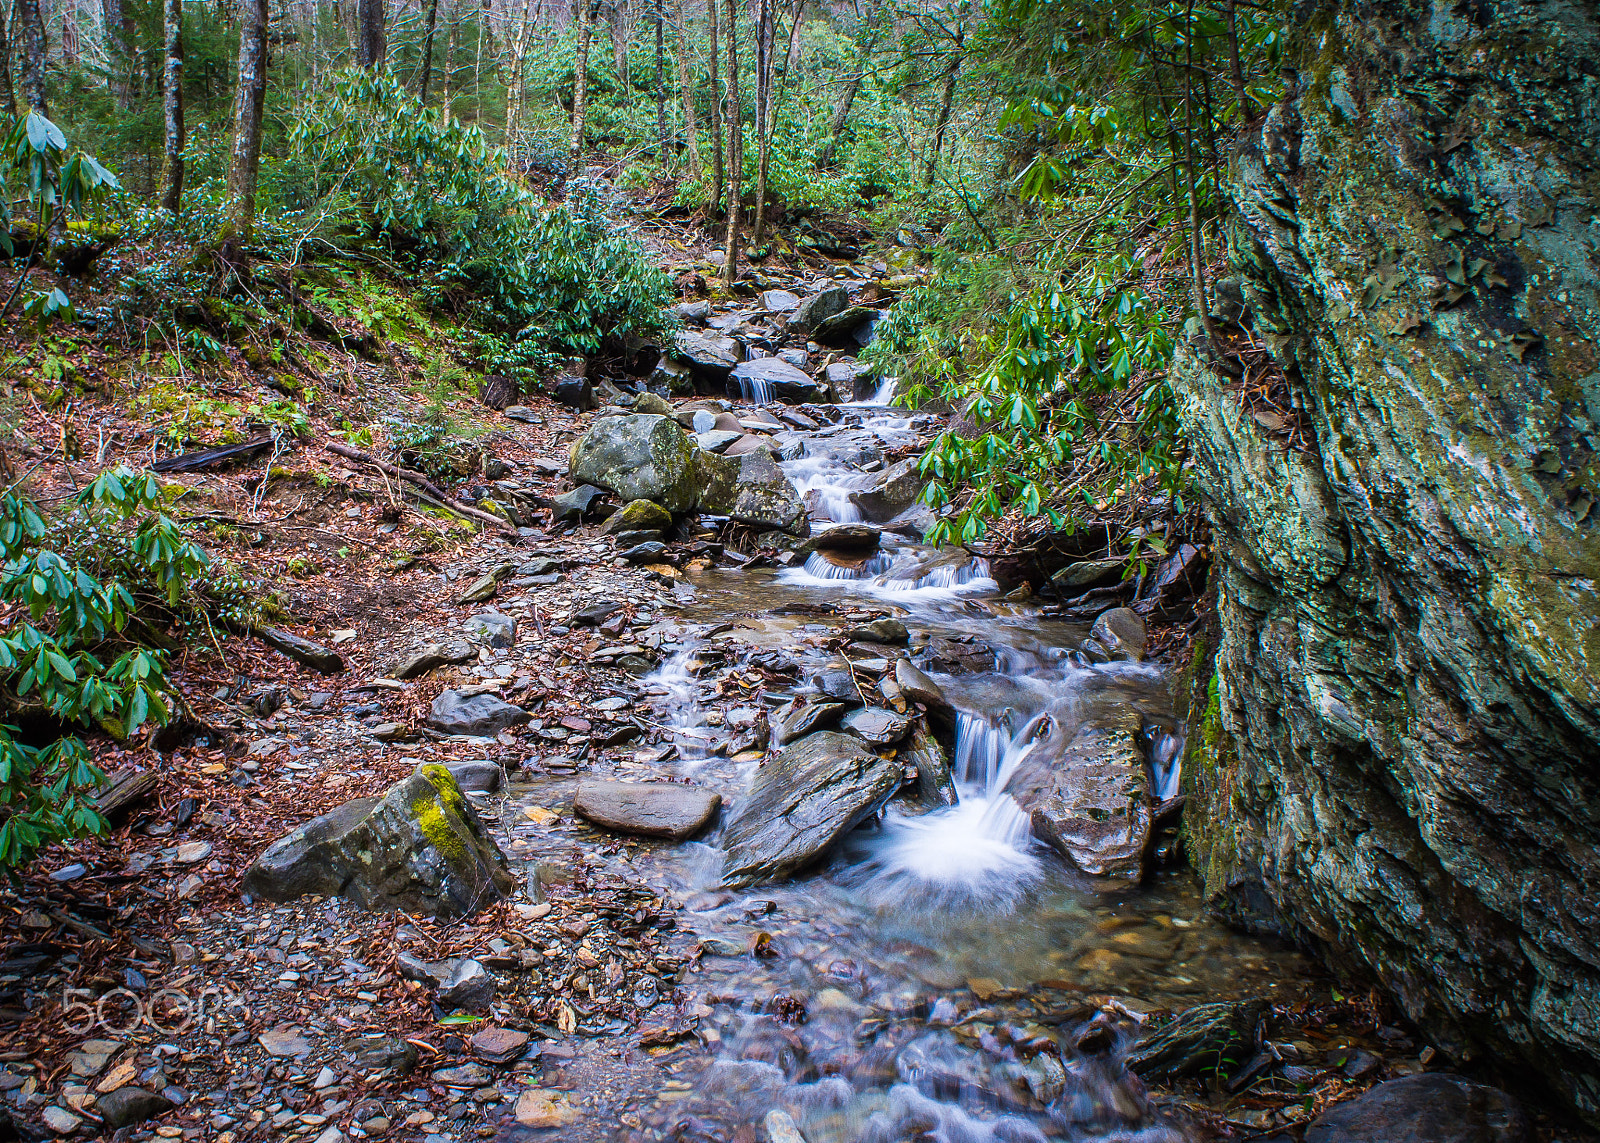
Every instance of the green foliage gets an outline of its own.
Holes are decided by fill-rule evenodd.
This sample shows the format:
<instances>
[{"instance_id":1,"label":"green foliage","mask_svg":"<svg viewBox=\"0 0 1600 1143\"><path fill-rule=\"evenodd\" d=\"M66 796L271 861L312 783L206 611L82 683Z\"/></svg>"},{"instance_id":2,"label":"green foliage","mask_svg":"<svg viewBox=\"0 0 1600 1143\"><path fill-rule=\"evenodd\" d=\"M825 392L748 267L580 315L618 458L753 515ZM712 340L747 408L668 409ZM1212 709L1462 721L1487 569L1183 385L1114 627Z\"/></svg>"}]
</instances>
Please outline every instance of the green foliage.
<instances>
[{"instance_id":1,"label":"green foliage","mask_svg":"<svg viewBox=\"0 0 1600 1143\"><path fill-rule=\"evenodd\" d=\"M75 497L67 513L47 518L34 503L10 489L0 496L0 598L21 612L0 638L0 669L16 701L71 726L99 726L121 738L149 722L160 725L169 717L166 654L147 645L152 623L217 607L238 612L244 607L242 591L221 586L205 552L186 538L165 511L164 489L154 476L121 468L107 471ZM51 841L104 828L91 796L103 776L92 766L82 740L69 733L39 748L18 740L14 727L0 728L0 868L18 866Z\"/></svg>"}]
</instances>

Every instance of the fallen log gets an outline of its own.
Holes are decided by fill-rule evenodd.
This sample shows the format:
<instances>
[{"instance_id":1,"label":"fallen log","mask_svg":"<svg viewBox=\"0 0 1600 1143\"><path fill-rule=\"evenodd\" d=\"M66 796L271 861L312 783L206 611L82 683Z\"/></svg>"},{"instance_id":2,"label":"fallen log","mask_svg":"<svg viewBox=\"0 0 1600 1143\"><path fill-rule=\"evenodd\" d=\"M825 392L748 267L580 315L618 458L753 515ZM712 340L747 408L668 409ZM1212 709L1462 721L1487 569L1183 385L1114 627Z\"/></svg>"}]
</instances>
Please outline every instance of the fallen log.
<instances>
[{"instance_id":1,"label":"fallen log","mask_svg":"<svg viewBox=\"0 0 1600 1143\"><path fill-rule=\"evenodd\" d=\"M95 798L96 808L108 820L116 817L153 793L159 781L156 772L136 767L127 767L116 772L110 777L108 785Z\"/></svg>"},{"instance_id":2,"label":"fallen log","mask_svg":"<svg viewBox=\"0 0 1600 1143\"><path fill-rule=\"evenodd\" d=\"M328 441L324 446L326 450L346 458L371 465L386 474L411 484L438 502L440 506L465 517L478 521L514 535L515 528L502 518L464 504L451 497L421 474L386 462L347 445Z\"/></svg>"},{"instance_id":3,"label":"fallen log","mask_svg":"<svg viewBox=\"0 0 1600 1143\"><path fill-rule=\"evenodd\" d=\"M181 472L194 471L232 458L250 455L272 445L274 439L269 435L232 445L189 453L156 461L150 466L154 472Z\"/></svg>"},{"instance_id":4,"label":"fallen log","mask_svg":"<svg viewBox=\"0 0 1600 1143\"><path fill-rule=\"evenodd\" d=\"M265 625L225 623L226 628L236 633L256 638L288 657L322 674L335 674L344 670L345 664L341 656L327 647L289 632Z\"/></svg>"}]
</instances>

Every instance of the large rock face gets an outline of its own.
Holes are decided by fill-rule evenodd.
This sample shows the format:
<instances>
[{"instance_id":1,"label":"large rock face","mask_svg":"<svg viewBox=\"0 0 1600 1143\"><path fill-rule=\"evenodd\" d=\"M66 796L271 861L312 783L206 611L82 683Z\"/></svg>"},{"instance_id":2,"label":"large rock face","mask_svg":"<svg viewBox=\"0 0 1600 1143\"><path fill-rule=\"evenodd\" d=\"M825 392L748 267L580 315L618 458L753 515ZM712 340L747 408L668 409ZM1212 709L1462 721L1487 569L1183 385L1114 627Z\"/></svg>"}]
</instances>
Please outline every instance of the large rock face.
<instances>
[{"instance_id":1,"label":"large rock face","mask_svg":"<svg viewBox=\"0 0 1600 1143\"><path fill-rule=\"evenodd\" d=\"M1600 670L1600 509L1597 267L1591 244L1600 135L1592 61L1600 58L1600 28L1593 4L1505 2L1457 7L1403 1L1322 6L1293 61L1302 85L1243 137L1232 171L1231 257L1254 328L1285 368L1299 423L1241 408L1235 386L1193 349L1172 376L1216 534L1221 639L1210 696L1185 772L1191 849L1214 903L1240 921L1308 941L1346 974L1379 981L1447 1053L1515 1058L1600 1122Z\"/></svg>"},{"instance_id":2,"label":"large rock face","mask_svg":"<svg viewBox=\"0 0 1600 1143\"><path fill-rule=\"evenodd\" d=\"M596 485L614 492L627 501L649 500L674 513L686 512L695 505L696 491L691 462L696 448L673 419L662 415L644 414L600 418L571 448L570 472L573 482Z\"/></svg>"},{"instance_id":3,"label":"large rock face","mask_svg":"<svg viewBox=\"0 0 1600 1143\"><path fill-rule=\"evenodd\" d=\"M802 536L809 528L806 511L792 483L768 450L762 448L737 456L723 456L701 451L696 456L699 507L706 512L723 515L765 530L776 529Z\"/></svg>"},{"instance_id":4,"label":"large rock face","mask_svg":"<svg viewBox=\"0 0 1600 1143\"><path fill-rule=\"evenodd\" d=\"M389 789L382 798L358 799L311 820L267 848L244 874L243 889L266 900L285 901L307 894L345 897L366 908L429 914L441 920L461 918L510 891L515 884L500 850L486 831L448 769L429 763Z\"/></svg>"}]
</instances>

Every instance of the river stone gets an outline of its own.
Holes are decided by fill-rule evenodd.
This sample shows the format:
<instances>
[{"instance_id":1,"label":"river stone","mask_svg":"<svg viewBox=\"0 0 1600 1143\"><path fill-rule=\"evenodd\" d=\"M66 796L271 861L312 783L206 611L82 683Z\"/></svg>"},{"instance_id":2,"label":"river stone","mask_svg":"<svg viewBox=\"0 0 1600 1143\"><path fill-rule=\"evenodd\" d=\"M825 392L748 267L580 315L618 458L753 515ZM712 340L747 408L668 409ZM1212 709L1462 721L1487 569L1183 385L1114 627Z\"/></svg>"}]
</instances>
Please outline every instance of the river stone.
<instances>
[{"instance_id":1,"label":"river stone","mask_svg":"<svg viewBox=\"0 0 1600 1143\"><path fill-rule=\"evenodd\" d=\"M906 659L900 659L895 662L894 678L903 696L909 701L923 704L929 711L944 715L953 713L952 707L944 693L936 682Z\"/></svg>"},{"instance_id":2,"label":"river stone","mask_svg":"<svg viewBox=\"0 0 1600 1143\"><path fill-rule=\"evenodd\" d=\"M881 312L873 307L857 305L848 307L837 314L817 323L810 333L814 341L827 345L867 344L862 337L862 331L880 318Z\"/></svg>"},{"instance_id":3,"label":"river stone","mask_svg":"<svg viewBox=\"0 0 1600 1143\"><path fill-rule=\"evenodd\" d=\"M742 360L739 345L733 338L692 331L684 331L677 334L670 352L672 356L686 363L697 373L716 381L725 381L733 369Z\"/></svg>"},{"instance_id":4,"label":"river stone","mask_svg":"<svg viewBox=\"0 0 1600 1143\"><path fill-rule=\"evenodd\" d=\"M863 704L853 671L847 663L834 660L807 680L824 698L850 706L859 706Z\"/></svg>"},{"instance_id":5,"label":"river stone","mask_svg":"<svg viewBox=\"0 0 1600 1143\"><path fill-rule=\"evenodd\" d=\"M589 484L582 484L577 487L554 498L554 518L558 521L578 519L589 513L594 503L604 495L604 490Z\"/></svg>"},{"instance_id":6,"label":"river stone","mask_svg":"<svg viewBox=\"0 0 1600 1143\"><path fill-rule=\"evenodd\" d=\"M821 322L843 311L849 305L849 296L845 287L835 286L823 290L801 301L788 318L786 328L794 332L805 333Z\"/></svg>"},{"instance_id":7,"label":"river stone","mask_svg":"<svg viewBox=\"0 0 1600 1143\"><path fill-rule=\"evenodd\" d=\"M859 391L863 386L859 382L871 376L867 366L859 362L851 360L841 360L829 364L825 369L825 377L836 395L843 401L862 400L872 395L870 390L864 394Z\"/></svg>"},{"instance_id":8,"label":"river stone","mask_svg":"<svg viewBox=\"0 0 1600 1143\"><path fill-rule=\"evenodd\" d=\"M881 618L867 623L850 627L843 631L843 637L851 641L896 645L905 644L909 639L909 633L904 623L895 618Z\"/></svg>"},{"instance_id":9,"label":"river stone","mask_svg":"<svg viewBox=\"0 0 1600 1143\"><path fill-rule=\"evenodd\" d=\"M666 544L658 540L647 540L619 552L619 557L631 564L651 564L664 562L668 550Z\"/></svg>"},{"instance_id":10,"label":"river stone","mask_svg":"<svg viewBox=\"0 0 1600 1143\"><path fill-rule=\"evenodd\" d=\"M1259 1021L1271 1011L1269 1005L1259 998L1194 1005L1164 1024L1147 1024L1127 1059L1127 1068L1149 1082L1168 1083L1186 1076L1219 1073L1225 1077L1239 1070L1254 1053Z\"/></svg>"},{"instance_id":11,"label":"river stone","mask_svg":"<svg viewBox=\"0 0 1600 1143\"><path fill-rule=\"evenodd\" d=\"M570 461L571 478L606 488L627 500L651 500L673 514L687 511L694 506L696 493L693 470L694 447L673 418L660 415L630 414L599 419L572 447Z\"/></svg>"},{"instance_id":12,"label":"river stone","mask_svg":"<svg viewBox=\"0 0 1600 1143\"><path fill-rule=\"evenodd\" d=\"M608 535L641 530L664 531L673 525L672 513L649 499L636 499L626 504L608 518L600 530L602 534Z\"/></svg>"},{"instance_id":13,"label":"river stone","mask_svg":"<svg viewBox=\"0 0 1600 1143\"><path fill-rule=\"evenodd\" d=\"M959 800L948 754L919 720L914 726L909 737L900 749L899 759L908 769L914 767L917 772L915 801L921 808L934 809L957 805Z\"/></svg>"},{"instance_id":14,"label":"river stone","mask_svg":"<svg viewBox=\"0 0 1600 1143\"><path fill-rule=\"evenodd\" d=\"M376 1079L390 1079L408 1074L415 1068L419 1057L418 1049L408 1041L397 1036L376 1032L356 1035L345 1041L343 1047L346 1056L355 1070L365 1077Z\"/></svg>"},{"instance_id":15,"label":"river stone","mask_svg":"<svg viewBox=\"0 0 1600 1143\"><path fill-rule=\"evenodd\" d=\"M769 452L763 448L736 457L720 456L702 451L697 452L696 472L699 484L698 500L701 511L726 516L761 529L771 529L803 535L809 525L806 511L792 483Z\"/></svg>"},{"instance_id":16,"label":"river stone","mask_svg":"<svg viewBox=\"0 0 1600 1143\"><path fill-rule=\"evenodd\" d=\"M910 731L913 721L912 717L879 707L866 707L851 712L841 720L842 729L875 746L888 747L902 741Z\"/></svg>"},{"instance_id":17,"label":"river stone","mask_svg":"<svg viewBox=\"0 0 1600 1143\"><path fill-rule=\"evenodd\" d=\"M484 759L447 762L443 763L464 792L493 793L501 787L504 777L504 771L499 764Z\"/></svg>"},{"instance_id":18,"label":"river stone","mask_svg":"<svg viewBox=\"0 0 1600 1143\"><path fill-rule=\"evenodd\" d=\"M515 643L516 623L511 616L495 611L486 611L473 616L463 624L463 629L469 633L481 635L490 647L499 648L509 648Z\"/></svg>"},{"instance_id":19,"label":"river stone","mask_svg":"<svg viewBox=\"0 0 1600 1143\"><path fill-rule=\"evenodd\" d=\"M1128 608L1114 608L1101 614L1096 620L1091 630L1090 639L1104 651L1106 657L1113 660L1142 661L1147 645L1147 630L1143 619L1135 612Z\"/></svg>"},{"instance_id":20,"label":"river stone","mask_svg":"<svg viewBox=\"0 0 1600 1143\"><path fill-rule=\"evenodd\" d=\"M573 803L575 812L590 821L614 831L680 840L693 836L705 827L717 813L722 801L720 793L673 783L648 783L597 781L581 783L576 790Z\"/></svg>"},{"instance_id":21,"label":"river stone","mask_svg":"<svg viewBox=\"0 0 1600 1143\"><path fill-rule=\"evenodd\" d=\"M525 710L489 694L480 694L464 697L457 690L446 690L433 700L427 720L428 725L444 733L488 737L493 736L508 727L528 720L530 716Z\"/></svg>"},{"instance_id":22,"label":"river stone","mask_svg":"<svg viewBox=\"0 0 1600 1143\"><path fill-rule=\"evenodd\" d=\"M748 886L786 876L815 861L854 826L874 814L898 788L903 778L903 765L874 754L853 736L823 731L789 745L757 769L748 793L742 798L723 831L722 841L726 854L722 882L731 888Z\"/></svg>"},{"instance_id":23,"label":"river stone","mask_svg":"<svg viewBox=\"0 0 1600 1143\"><path fill-rule=\"evenodd\" d=\"M1118 579L1127 565L1126 560L1116 559L1082 560L1069 564L1055 572L1050 578L1053 585L1064 594L1076 594L1080 590Z\"/></svg>"},{"instance_id":24,"label":"river stone","mask_svg":"<svg viewBox=\"0 0 1600 1143\"><path fill-rule=\"evenodd\" d=\"M731 372L732 381L736 383L760 380L770 385L773 399L791 403L806 403L821 400L823 393L817 381L796 367L776 357L767 357L739 363Z\"/></svg>"},{"instance_id":25,"label":"river stone","mask_svg":"<svg viewBox=\"0 0 1600 1143\"><path fill-rule=\"evenodd\" d=\"M1527 1117L1513 1097L1496 1088L1473 1083L1459 1076L1437 1073L1416 1075L1383 1082L1357 1098L1334 1105L1306 1128L1303 1143L1531 1143L1534 1137Z\"/></svg>"},{"instance_id":26,"label":"river stone","mask_svg":"<svg viewBox=\"0 0 1600 1143\"><path fill-rule=\"evenodd\" d=\"M632 406L632 411L637 414L672 416L674 412L672 405L662 397L646 390L636 398Z\"/></svg>"},{"instance_id":27,"label":"river stone","mask_svg":"<svg viewBox=\"0 0 1600 1143\"><path fill-rule=\"evenodd\" d=\"M437 998L439 1005L446 1010L482 1011L489 1006L497 993L497 980L477 959L465 958L456 963L448 976L439 987Z\"/></svg>"},{"instance_id":28,"label":"river stone","mask_svg":"<svg viewBox=\"0 0 1600 1143\"><path fill-rule=\"evenodd\" d=\"M1138 739L1142 721L1137 711L1125 707L1080 726L1058 757L1050 758L1051 740L1041 744L1020 768L1007 790L1031 816L1035 833L1085 873L1095 877L1136 884L1141 878L1151 834L1148 773Z\"/></svg>"},{"instance_id":29,"label":"river stone","mask_svg":"<svg viewBox=\"0 0 1600 1143\"><path fill-rule=\"evenodd\" d=\"M803 705L782 719L774 731L774 735L779 745L785 745L822 727L836 724L847 707L842 703L820 702Z\"/></svg>"},{"instance_id":30,"label":"river stone","mask_svg":"<svg viewBox=\"0 0 1600 1143\"><path fill-rule=\"evenodd\" d=\"M280 903L308 894L343 897L364 908L429 914L440 920L461 919L516 886L502 854L446 767L426 763L379 798L360 798L307 822L267 848L245 873L241 887L253 896Z\"/></svg>"},{"instance_id":31,"label":"river stone","mask_svg":"<svg viewBox=\"0 0 1600 1143\"><path fill-rule=\"evenodd\" d=\"M729 457L739 457L761 452L765 453L769 456L773 455L771 441L752 434L745 434L732 443L723 451L723 455Z\"/></svg>"},{"instance_id":32,"label":"river stone","mask_svg":"<svg viewBox=\"0 0 1600 1143\"><path fill-rule=\"evenodd\" d=\"M723 453L733 444L743 438L744 434L738 431L729 431L713 429L699 434L696 439L697 446L707 452L714 453Z\"/></svg>"},{"instance_id":33,"label":"river stone","mask_svg":"<svg viewBox=\"0 0 1600 1143\"><path fill-rule=\"evenodd\" d=\"M856 556L870 554L878 549L881 539L881 529L869 524L849 523L818 530L796 550L797 556L805 557L816 551L844 552Z\"/></svg>"},{"instance_id":34,"label":"river stone","mask_svg":"<svg viewBox=\"0 0 1600 1143\"><path fill-rule=\"evenodd\" d=\"M850 493L849 498L868 520L879 523L889 521L912 505L921 491L922 482L916 471L916 460L909 459L897 463L877 475L870 487L864 490Z\"/></svg>"},{"instance_id":35,"label":"river stone","mask_svg":"<svg viewBox=\"0 0 1600 1143\"><path fill-rule=\"evenodd\" d=\"M113 1131L145 1121L163 1113L175 1106L173 1101L160 1094L132 1085L121 1087L97 1097L94 1107L95 1113L102 1118L106 1131Z\"/></svg>"}]
</instances>

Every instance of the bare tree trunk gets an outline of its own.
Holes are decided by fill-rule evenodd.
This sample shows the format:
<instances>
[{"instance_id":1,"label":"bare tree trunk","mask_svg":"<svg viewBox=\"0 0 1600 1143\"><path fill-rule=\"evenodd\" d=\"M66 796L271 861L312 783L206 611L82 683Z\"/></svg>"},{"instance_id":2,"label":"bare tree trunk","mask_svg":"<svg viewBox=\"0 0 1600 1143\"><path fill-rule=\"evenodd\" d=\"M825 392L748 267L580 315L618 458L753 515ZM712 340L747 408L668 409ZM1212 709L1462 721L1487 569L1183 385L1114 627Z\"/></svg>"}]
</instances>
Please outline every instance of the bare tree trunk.
<instances>
[{"instance_id":1,"label":"bare tree trunk","mask_svg":"<svg viewBox=\"0 0 1600 1143\"><path fill-rule=\"evenodd\" d=\"M854 100L858 93L879 34L878 21L878 6L875 2L869 9L864 19L867 23L866 36L861 45L861 64L847 80L831 121L828 138L818 158L818 167L825 169L831 167Z\"/></svg>"},{"instance_id":2,"label":"bare tree trunk","mask_svg":"<svg viewBox=\"0 0 1600 1143\"><path fill-rule=\"evenodd\" d=\"M0 110L15 116L20 114L11 66L11 38L7 25L7 6L0 2Z\"/></svg>"},{"instance_id":3,"label":"bare tree trunk","mask_svg":"<svg viewBox=\"0 0 1600 1143\"><path fill-rule=\"evenodd\" d=\"M164 32L164 50L163 67L164 153L163 187L161 204L164 209L175 214L181 210L184 181L184 167L183 152L185 141L183 90L184 50L182 35L182 0L163 0Z\"/></svg>"},{"instance_id":4,"label":"bare tree trunk","mask_svg":"<svg viewBox=\"0 0 1600 1143\"><path fill-rule=\"evenodd\" d=\"M702 166L699 152L697 119L693 87L690 81L690 71L684 18L685 14L683 0L678 0L676 29L677 43L677 63L688 153L690 177L697 181L701 176Z\"/></svg>"},{"instance_id":5,"label":"bare tree trunk","mask_svg":"<svg viewBox=\"0 0 1600 1143\"><path fill-rule=\"evenodd\" d=\"M356 49L356 61L358 66L370 70L380 68L385 64L387 54L385 0L357 0L358 30Z\"/></svg>"},{"instance_id":6,"label":"bare tree trunk","mask_svg":"<svg viewBox=\"0 0 1600 1143\"><path fill-rule=\"evenodd\" d=\"M452 115L452 84L455 58L459 39L459 0L452 0L444 66L441 79L442 93L442 106L448 123Z\"/></svg>"},{"instance_id":7,"label":"bare tree trunk","mask_svg":"<svg viewBox=\"0 0 1600 1143\"><path fill-rule=\"evenodd\" d=\"M579 0L580 10L579 38L576 52L570 154L575 163L582 151L587 107L587 68L594 19L596 15L597 1Z\"/></svg>"},{"instance_id":8,"label":"bare tree trunk","mask_svg":"<svg viewBox=\"0 0 1600 1143\"><path fill-rule=\"evenodd\" d=\"M774 66L774 15L773 0L758 0L756 46L757 55L755 111L754 120L758 150L758 163L751 245L759 248L765 228L766 186L769 163L772 122L772 85Z\"/></svg>"},{"instance_id":9,"label":"bare tree trunk","mask_svg":"<svg viewBox=\"0 0 1600 1143\"><path fill-rule=\"evenodd\" d=\"M713 149L713 179L708 204L708 212L714 212L721 203L724 184L724 176L722 95L719 62L719 32L717 10L717 0L707 0L711 52L710 67L710 76L713 99L711 104Z\"/></svg>"},{"instance_id":10,"label":"bare tree trunk","mask_svg":"<svg viewBox=\"0 0 1600 1143\"><path fill-rule=\"evenodd\" d=\"M940 104L935 123L932 142L927 155L923 181L925 186L933 185L944 138L952 112L954 91L958 72L962 62L960 38L957 40L956 53L946 70Z\"/></svg>"},{"instance_id":11,"label":"bare tree trunk","mask_svg":"<svg viewBox=\"0 0 1600 1143\"><path fill-rule=\"evenodd\" d=\"M800 49L801 17L806 0L795 0L793 9L785 60L785 69L780 78L774 96L774 109L781 109L784 94L791 78L798 72L801 54Z\"/></svg>"},{"instance_id":12,"label":"bare tree trunk","mask_svg":"<svg viewBox=\"0 0 1600 1143\"><path fill-rule=\"evenodd\" d=\"M227 187L232 206L223 245L241 246L250 240L254 222L268 58L267 32L268 0L248 0L242 7L244 22L241 28L233 145Z\"/></svg>"},{"instance_id":13,"label":"bare tree trunk","mask_svg":"<svg viewBox=\"0 0 1600 1143\"><path fill-rule=\"evenodd\" d=\"M23 98L29 110L48 117L48 107L45 75L47 51L47 44L39 0L17 0L16 15L17 30L21 51L21 83Z\"/></svg>"},{"instance_id":14,"label":"bare tree trunk","mask_svg":"<svg viewBox=\"0 0 1600 1143\"><path fill-rule=\"evenodd\" d=\"M136 30L132 10L121 0L101 0L101 5L107 41L108 69L108 84L116 107L121 111L128 111L132 104L136 74L134 69L136 38Z\"/></svg>"},{"instance_id":15,"label":"bare tree trunk","mask_svg":"<svg viewBox=\"0 0 1600 1143\"><path fill-rule=\"evenodd\" d=\"M426 0L425 32L419 69L419 102L426 107L428 88L431 75L438 0Z\"/></svg>"},{"instance_id":16,"label":"bare tree trunk","mask_svg":"<svg viewBox=\"0 0 1600 1143\"><path fill-rule=\"evenodd\" d=\"M631 103L631 79L628 50L631 38L631 24L628 20L628 14L623 6L625 0L612 0L610 27L611 28L614 64L619 91L624 99Z\"/></svg>"},{"instance_id":17,"label":"bare tree trunk","mask_svg":"<svg viewBox=\"0 0 1600 1143\"><path fill-rule=\"evenodd\" d=\"M658 161L665 164L668 147L668 136L666 114L666 96L664 80L663 21L662 0L654 0L655 64L654 90L657 113Z\"/></svg>"},{"instance_id":18,"label":"bare tree trunk","mask_svg":"<svg viewBox=\"0 0 1600 1143\"><path fill-rule=\"evenodd\" d=\"M522 18L512 40L512 63L508 85L507 110L505 133L508 139L515 137L520 131L525 99L525 71L527 48L531 33L532 0L524 0Z\"/></svg>"},{"instance_id":19,"label":"bare tree trunk","mask_svg":"<svg viewBox=\"0 0 1600 1143\"><path fill-rule=\"evenodd\" d=\"M742 148L741 113L739 98L739 76L737 62L737 17L739 0L727 0L728 110L728 164L727 223L724 271L726 283L730 288L737 277L738 246L741 206Z\"/></svg>"}]
</instances>

